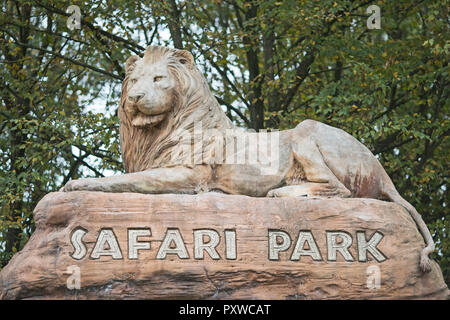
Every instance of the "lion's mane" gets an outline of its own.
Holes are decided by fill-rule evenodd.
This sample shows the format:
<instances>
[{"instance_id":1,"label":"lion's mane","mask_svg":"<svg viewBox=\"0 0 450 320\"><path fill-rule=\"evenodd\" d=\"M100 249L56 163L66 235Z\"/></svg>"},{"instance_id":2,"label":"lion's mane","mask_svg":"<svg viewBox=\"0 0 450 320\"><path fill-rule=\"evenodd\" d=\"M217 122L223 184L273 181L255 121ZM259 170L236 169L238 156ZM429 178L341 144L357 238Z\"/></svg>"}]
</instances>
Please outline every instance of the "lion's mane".
<instances>
[{"instance_id":1,"label":"lion's mane","mask_svg":"<svg viewBox=\"0 0 450 320\"><path fill-rule=\"evenodd\" d=\"M124 107L127 97L128 71L122 85L122 94L118 112L120 123L120 138L123 163L126 172L138 172L152 168L178 166L182 163L186 165L193 164L193 157L198 157L198 153L209 154L213 144L207 139L203 143L201 150L196 150L191 153L183 152L183 143L192 144L194 135L194 124L204 132L209 129L224 130L233 127L232 122L228 119L210 90L206 80L203 75L192 62L180 61L180 56L184 51L163 47L150 46L146 50L143 58L145 63L166 63L169 71L177 79L177 85L173 93L176 97L174 105L163 121L154 127L136 127L132 125L130 115L126 112ZM203 162L208 161L203 155Z\"/></svg>"}]
</instances>

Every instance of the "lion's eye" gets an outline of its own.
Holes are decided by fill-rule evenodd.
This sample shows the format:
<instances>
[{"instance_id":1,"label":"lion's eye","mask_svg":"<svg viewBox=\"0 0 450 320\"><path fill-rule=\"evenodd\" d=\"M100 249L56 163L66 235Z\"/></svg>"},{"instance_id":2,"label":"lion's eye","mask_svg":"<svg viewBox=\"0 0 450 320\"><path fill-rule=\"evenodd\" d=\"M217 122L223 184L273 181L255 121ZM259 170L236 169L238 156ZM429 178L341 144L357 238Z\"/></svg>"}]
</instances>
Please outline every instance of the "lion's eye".
<instances>
[{"instance_id":1,"label":"lion's eye","mask_svg":"<svg viewBox=\"0 0 450 320\"><path fill-rule=\"evenodd\" d=\"M155 76L153 80L155 81L153 82L157 82L163 79L163 76L157 76L156 77Z\"/></svg>"},{"instance_id":2,"label":"lion's eye","mask_svg":"<svg viewBox=\"0 0 450 320\"><path fill-rule=\"evenodd\" d=\"M137 81L137 79L130 79L131 84L135 84Z\"/></svg>"}]
</instances>

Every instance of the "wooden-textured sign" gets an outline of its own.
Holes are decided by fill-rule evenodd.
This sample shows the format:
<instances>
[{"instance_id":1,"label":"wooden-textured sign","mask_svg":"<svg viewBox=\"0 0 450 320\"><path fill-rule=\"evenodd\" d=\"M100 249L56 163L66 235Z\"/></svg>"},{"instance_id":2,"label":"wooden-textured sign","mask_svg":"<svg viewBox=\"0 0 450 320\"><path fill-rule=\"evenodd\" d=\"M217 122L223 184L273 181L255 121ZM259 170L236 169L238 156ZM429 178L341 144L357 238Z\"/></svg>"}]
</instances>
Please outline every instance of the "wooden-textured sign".
<instances>
[{"instance_id":1,"label":"wooden-textured sign","mask_svg":"<svg viewBox=\"0 0 450 320\"><path fill-rule=\"evenodd\" d=\"M162 241L156 239L157 246L156 255L150 258L161 260L166 259L167 255L173 255L181 259L187 259L191 258L203 260L206 252L212 260L224 259L229 260L237 260L236 229L223 230L223 236L215 229L195 229L188 233L192 238L191 243L193 243L192 250L188 250L182 234L178 227L166 229ZM345 261L352 262L356 260L350 252L353 241L351 233L344 231L326 231L326 261L335 263L339 252ZM125 259L113 228L101 228L97 232L97 238L89 256L90 259L99 259L102 255L114 259ZM324 261L323 257L311 230L301 230L298 235L295 245L289 258L292 261L299 261L301 256L309 256L312 261ZM358 262L368 262L368 252L377 262L382 262L387 259L377 247L384 235L377 230L368 241L365 231L356 231ZM288 232L280 230L267 229L267 242L268 260L280 261L280 253L289 250L293 241ZM145 227L143 228L127 228L127 239L128 259L138 259L138 250L151 250L150 240L144 241L138 241L138 237L151 237L151 228ZM77 260L81 260L87 256L88 251L87 244L81 239L89 232L82 227L78 227L72 231L71 241L74 251L70 256ZM223 250L222 255L218 252L217 247L223 240Z\"/></svg>"},{"instance_id":2,"label":"wooden-textured sign","mask_svg":"<svg viewBox=\"0 0 450 320\"><path fill-rule=\"evenodd\" d=\"M411 217L401 206L393 203L370 199L342 199L258 198L210 193L198 195L149 195L125 193L80 192L60 193L46 195L35 209L36 230L23 250L17 254L0 274L0 297L8 299L32 297L69 299L76 298L154 299L159 298L292 299L355 298L446 298L447 289L438 265L434 261L432 272L425 274L419 270L418 260L424 241Z\"/></svg>"}]
</instances>

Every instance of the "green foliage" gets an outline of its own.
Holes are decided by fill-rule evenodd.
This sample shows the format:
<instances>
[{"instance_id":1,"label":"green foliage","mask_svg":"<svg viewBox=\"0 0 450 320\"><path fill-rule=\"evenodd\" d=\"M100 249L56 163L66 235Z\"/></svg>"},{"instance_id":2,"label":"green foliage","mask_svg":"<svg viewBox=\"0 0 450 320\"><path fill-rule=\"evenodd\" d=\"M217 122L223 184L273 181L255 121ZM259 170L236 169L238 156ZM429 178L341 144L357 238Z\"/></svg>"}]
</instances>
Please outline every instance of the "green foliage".
<instances>
[{"instance_id":1,"label":"green foliage","mask_svg":"<svg viewBox=\"0 0 450 320\"><path fill-rule=\"evenodd\" d=\"M211 0L180 1L176 0L139 2L118 0L106 3L102 1L42 1L28 2L5 1L0 14L0 58L2 63L0 90L0 186L4 191L0 196L1 219L0 224L1 262L5 265L13 253L21 249L33 230L32 209L47 192L58 190L69 179L90 175L97 176L121 171L116 114L125 59L132 54L141 54L148 44L167 45L190 50L230 118L237 124L252 128L292 128L306 118L312 118L343 129L359 139L378 157L400 192L423 216L437 243L435 259L439 261L446 280L450 284L448 185L449 131L448 26L446 2L413 0L385 1ZM368 30L366 8L375 3L381 8L381 30ZM68 30L66 8L74 4L80 6L82 15L81 29ZM88 111L101 104L102 113Z\"/></svg>"}]
</instances>

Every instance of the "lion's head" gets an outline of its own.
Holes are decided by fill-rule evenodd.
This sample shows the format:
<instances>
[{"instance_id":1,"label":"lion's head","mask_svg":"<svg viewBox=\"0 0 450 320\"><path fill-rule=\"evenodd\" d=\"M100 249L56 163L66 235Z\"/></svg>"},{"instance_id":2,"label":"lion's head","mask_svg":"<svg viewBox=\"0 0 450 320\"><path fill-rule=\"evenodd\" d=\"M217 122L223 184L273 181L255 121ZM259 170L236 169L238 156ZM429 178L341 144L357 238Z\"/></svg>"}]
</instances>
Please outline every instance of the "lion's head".
<instances>
[{"instance_id":1,"label":"lion's head","mask_svg":"<svg viewBox=\"0 0 450 320\"><path fill-rule=\"evenodd\" d=\"M233 126L222 110L210 91L206 80L195 65L193 57L188 51L156 46L149 46L146 50L143 57L133 56L126 61L126 76L122 85L122 95L119 110L122 156L126 172L142 171L151 168L172 165L171 158L171 153L179 144L181 137L180 132L192 132L195 122L200 123L203 129L211 128L224 129Z\"/></svg>"},{"instance_id":2,"label":"lion's head","mask_svg":"<svg viewBox=\"0 0 450 320\"><path fill-rule=\"evenodd\" d=\"M127 96L124 102L124 109L130 117L133 126L139 127L152 126L159 124L168 116L173 109L178 107L182 100L180 96L185 88L183 81L184 80L183 74L188 74L188 69L191 69L194 63L192 55L188 51L182 50L171 50L167 48L151 46L147 49L143 58L137 56L133 56L128 59L126 63L127 85Z\"/></svg>"}]
</instances>

